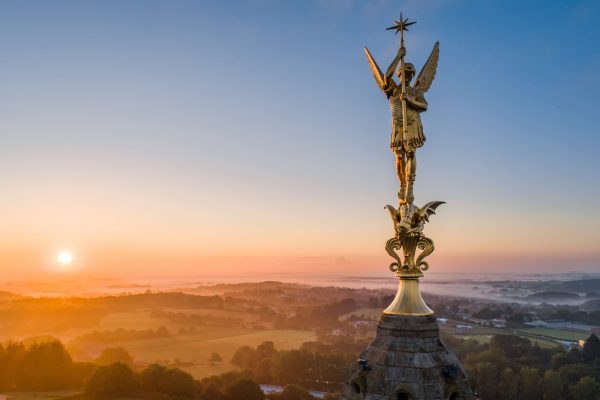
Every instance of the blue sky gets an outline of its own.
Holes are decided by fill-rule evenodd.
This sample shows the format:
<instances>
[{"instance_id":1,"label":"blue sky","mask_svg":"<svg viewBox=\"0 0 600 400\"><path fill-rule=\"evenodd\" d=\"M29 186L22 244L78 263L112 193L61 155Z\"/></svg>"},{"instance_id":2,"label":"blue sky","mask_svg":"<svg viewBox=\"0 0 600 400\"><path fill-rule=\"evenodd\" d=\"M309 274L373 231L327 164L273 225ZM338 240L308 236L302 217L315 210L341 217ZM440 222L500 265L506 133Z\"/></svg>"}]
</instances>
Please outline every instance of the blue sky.
<instances>
[{"instance_id":1,"label":"blue sky","mask_svg":"<svg viewBox=\"0 0 600 400\"><path fill-rule=\"evenodd\" d=\"M157 274L165 260L183 271L197 270L225 257L254 258L257 270L302 271L308 261L331 272L385 270L384 242L394 232L382 205L394 202L397 186L389 144L390 112L369 71L362 48L367 45L383 69L397 51L398 38L385 29L401 12L417 22L407 34L407 60L422 67L435 41L440 40L441 54L437 76L427 96L430 108L422 117L428 142L419 152L415 202L448 201L427 229L437 246L434 263L443 271L479 269L598 270L600 258L600 184L598 105L600 58L600 3L593 1L264 1L183 1L5 1L0 3L0 186L4 195L0 200L1 234L3 258L34 272L46 253L68 245L87 259L86 268L95 272L107 265L128 265L134 272L151 263Z\"/></svg>"}]
</instances>

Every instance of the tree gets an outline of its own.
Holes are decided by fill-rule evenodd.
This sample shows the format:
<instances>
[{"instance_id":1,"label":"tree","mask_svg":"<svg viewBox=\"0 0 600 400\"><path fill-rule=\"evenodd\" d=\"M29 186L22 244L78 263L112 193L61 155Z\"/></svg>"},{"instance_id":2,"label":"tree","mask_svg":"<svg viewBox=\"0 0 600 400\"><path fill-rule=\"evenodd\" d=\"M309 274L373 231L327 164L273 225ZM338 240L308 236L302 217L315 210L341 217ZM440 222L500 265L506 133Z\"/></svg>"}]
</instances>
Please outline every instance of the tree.
<instances>
[{"instance_id":1,"label":"tree","mask_svg":"<svg viewBox=\"0 0 600 400\"><path fill-rule=\"evenodd\" d=\"M272 377L271 370L272 360L269 358L265 358L258 362L253 372L254 377L258 383L268 383L272 381Z\"/></svg>"},{"instance_id":2,"label":"tree","mask_svg":"<svg viewBox=\"0 0 600 400\"><path fill-rule=\"evenodd\" d=\"M207 386L204 389L202 393L201 399L204 400L225 400L225 396L220 390L217 386L216 384L212 383Z\"/></svg>"},{"instance_id":3,"label":"tree","mask_svg":"<svg viewBox=\"0 0 600 400\"><path fill-rule=\"evenodd\" d=\"M9 342L1 353L0 356L0 365L2 366L0 369L0 388L6 390L15 389L15 382L20 375L23 368L23 360L26 354L25 346L21 343Z\"/></svg>"},{"instance_id":4,"label":"tree","mask_svg":"<svg viewBox=\"0 0 600 400\"><path fill-rule=\"evenodd\" d=\"M571 323L574 319L573 315L570 310L566 309L559 309L551 315L552 320L553 319L563 319L567 321L571 321Z\"/></svg>"},{"instance_id":5,"label":"tree","mask_svg":"<svg viewBox=\"0 0 600 400\"><path fill-rule=\"evenodd\" d=\"M564 353L559 353L552 356L550 363L552 369L556 370L560 369L563 365L574 364L575 364L579 361L570 353L566 353L562 352Z\"/></svg>"},{"instance_id":6,"label":"tree","mask_svg":"<svg viewBox=\"0 0 600 400\"><path fill-rule=\"evenodd\" d=\"M259 360L258 352L254 349L248 346L243 346L239 348L234 354L231 361L232 364L242 368L249 369L253 369Z\"/></svg>"},{"instance_id":7,"label":"tree","mask_svg":"<svg viewBox=\"0 0 600 400\"><path fill-rule=\"evenodd\" d=\"M209 359L210 364L213 365L216 363L219 363L223 361L223 360L220 354L215 352L216 353L212 353Z\"/></svg>"},{"instance_id":8,"label":"tree","mask_svg":"<svg viewBox=\"0 0 600 400\"><path fill-rule=\"evenodd\" d=\"M134 374L130 367L123 363L115 363L105 366L99 366L96 370L88 379L85 386L85 392L91 397L101 399L125 396L132 394L136 387L136 379Z\"/></svg>"},{"instance_id":9,"label":"tree","mask_svg":"<svg viewBox=\"0 0 600 400\"><path fill-rule=\"evenodd\" d=\"M95 361L98 365L109 365L115 363L121 363L125 364L129 366L133 366L133 358L127 350L122 347L114 347L110 348L105 348L100 355Z\"/></svg>"},{"instance_id":10,"label":"tree","mask_svg":"<svg viewBox=\"0 0 600 400\"><path fill-rule=\"evenodd\" d=\"M518 383L515 374L511 368L505 368L500 375L500 380L498 386L498 392L501 398L512 399L516 399L518 392Z\"/></svg>"},{"instance_id":11,"label":"tree","mask_svg":"<svg viewBox=\"0 0 600 400\"><path fill-rule=\"evenodd\" d=\"M559 375L561 380L567 385L575 385L582 377L587 376L594 376L594 369L590 365L584 364L568 364L570 365L565 365L558 370Z\"/></svg>"},{"instance_id":12,"label":"tree","mask_svg":"<svg viewBox=\"0 0 600 400\"><path fill-rule=\"evenodd\" d=\"M141 390L148 392L157 392L182 397L196 397L197 393L197 388L193 377L188 373L177 368L170 368L157 364L151 364L140 373L138 381Z\"/></svg>"},{"instance_id":13,"label":"tree","mask_svg":"<svg viewBox=\"0 0 600 400\"><path fill-rule=\"evenodd\" d=\"M257 346L256 350L257 350L259 356L259 360L267 358L272 358L276 351L274 345L275 344L271 341L266 341Z\"/></svg>"},{"instance_id":14,"label":"tree","mask_svg":"<svg viewBox=\"0 0 600 400\"><path fill-rule=\"evenodd\" d=\"M589 362L593 361L600 356L600 340L597 335L591 334L589 338L585 342L583 349L582 354L584 361Z\"/></svg>"},{"instance_id":15,"label":"tree","mask_svg":"<svg viewBox=\"0 0 600 400\"><path fill-rule=\"evenodd\" d=\"M156 334L159 337L169 337L169 331L163 326L162 326L157 329Z\"/></svg>"},{"instance_id":16,"label":"tree","mask_svg":"<svg viewBox=\"0 0 600 400\"><path fill-rule=\"evenodd\" d=\"M549 370L544 375L541 382L542 394L543 400L562 400L567 396L563 395L565 390L564 385L560 378L560 376L557 372Z\"/></svg>"},{"instance_id":17,"label":"tree","mask_svg":"<svg viewBox=\"0 0 600 400\"><path fill-rule=\"evenodd\" d=\"M243 379L233 383L226 388L225 393L225 399L230 400L264 400L265 396L257 383L251 380L247 379Z\"/></svg>"},{"instance_id":18,"label":"tree","mask_svg":"<svg viewBox=\"0 0 600 400\"><path fill-rule=\"evenodd\" d=\"M163 378L166 373L167 368L165 366L158 364L152 364L147 367L140 373L138 378L139 386L142 391L151 392L160 392Z\"/></svg>"},{"instance_id":19,"label":"tree","mask_svg":"<svg viewBox=\"0 0 600 400\"><path fill-rule=\"evenodd\" d=\"M278 397L278 400L313 400L314 398L306 389L300 386L296 385L287 385Z\"/></svg>"},{"instance_id":20,"label":"tree","mask_svg":"<svg viewBox=\"0 0 600 400\"><path fill-rule=\"evenodd\" d=\"M510 335L496 335L492 337L490 342L490 346L502 350L507 358L514 358L529 355L532 349L531 343L528 339L516 336Z\"/></svg>"},{"instance_id":21,"label":"tree","mask_svg":"<svg viewBox=\"0 0 600 400\"><path fill-rule=\"evenodd\" d=\"M56 340L46 341L47 342L34 343L26 352L22 360L22 370L16 375L18 388L28 390L48 390L65 389L73 386L72 372L74 364L71 357L62 343Z\"/></svg>"},{"instance_id":22,"label":"tree","mask_svg":"<svg viewBox=\"0 0 600 400\"><path fill-rule=\"evenodd\" d=\"M162 387L163 393L179 397L193 398L197 396L197 387L194 379L192 375L178 368L170 368L166 377L163 388Z\"/></svg>"},{"instance_id":23,"label":"tree","mask_svg":"<svg viewBox=\"0 0 600 400\"><path fill-rule=\"evenodd\" d=\"M488 320L500 317L502 314L502 310L498 309L493 309L493 310L487 307L484 307L484 308L477 312L472 315L476 318L484 319Z\"/></svg>"},{"instance_id":24,"label":"tree","mask_svg":"<svg viewBox=\"0 0 600 400\"><path fill-rule=\"evenodd\" d=\"M493 363L486 362L476 364L472 367L471 374L475 386L482 399L496 399L497 368Z\"/></svg>"},{"instance_id":25,"label":"tree","mask_svg":"<svg viewBox=\"0 0 600 400\"><path fill-rule=\"evenodd\" d=\"M518 380L519 384L519 398L525 400L529 400L540 399L542 395L540 385L540 378L538 369L529 367L523 367L520 371Z\"/></svg>"},{"instance_id":26,"label":"tree","mask_svg":"<svg viewBox=\"0 0 600 400\"><path fill-rule=\"evenodd\" d=\"M598 400L600 393L600 384L593 378L589 376L586 376L581 378L577 384L573 386L571 386L570 391L574 399L575 400Z\"/></svg>"}]
</instances>

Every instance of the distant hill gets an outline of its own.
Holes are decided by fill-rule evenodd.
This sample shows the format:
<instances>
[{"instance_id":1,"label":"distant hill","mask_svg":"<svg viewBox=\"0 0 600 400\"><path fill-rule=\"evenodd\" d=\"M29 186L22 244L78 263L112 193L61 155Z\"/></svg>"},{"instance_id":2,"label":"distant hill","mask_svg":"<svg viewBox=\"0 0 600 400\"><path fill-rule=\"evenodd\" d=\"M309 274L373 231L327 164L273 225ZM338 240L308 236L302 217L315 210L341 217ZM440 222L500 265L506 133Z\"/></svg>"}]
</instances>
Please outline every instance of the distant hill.
<instances>
[{"instance_id":1,"label":"distant hill","mask_svg":"<svg viewBox=\"0 0 600 400\"><path fill-rule=\"evenodd\" d=\"M563 282L561 286L563 290L570 292L576 292L580 293L595 292L599 290L600 286L600 278L595 279L581 279Z\"/></svg>"},{"instance_id":2,"label":"distant hill","mask_svg":"<svg viewBox=\"0 0 600 400\"><path fill-rule=\"evenodd\" d=\"M18 295L10 292L4 291L0 291L0 301L7 301L19 299L22 297Z\"/></svg>"},{"instance_id":3,"label":"distant hill","mask_svg":"<svg viewBox=\"0 0 600 400\"><path fill-rule=\"evenodd\" d=\"M600 299L594 299L586 302L582 305L582 308L590 312L596 311L600 311Z\"/></svg>"},{"instance_id":4,"label":"distant hill","mask_svg":"<svg viewBox=\"0 0 600 400\"><path fill-rule=\"evenodd\" d=\"M527 299L532 300L539 300L541 301L553 299L554 300L577 300L581 298L578 294L566 292L558 291L545 291L543 292L538 292L527 296Z\"/></svg>"}]
</instances>

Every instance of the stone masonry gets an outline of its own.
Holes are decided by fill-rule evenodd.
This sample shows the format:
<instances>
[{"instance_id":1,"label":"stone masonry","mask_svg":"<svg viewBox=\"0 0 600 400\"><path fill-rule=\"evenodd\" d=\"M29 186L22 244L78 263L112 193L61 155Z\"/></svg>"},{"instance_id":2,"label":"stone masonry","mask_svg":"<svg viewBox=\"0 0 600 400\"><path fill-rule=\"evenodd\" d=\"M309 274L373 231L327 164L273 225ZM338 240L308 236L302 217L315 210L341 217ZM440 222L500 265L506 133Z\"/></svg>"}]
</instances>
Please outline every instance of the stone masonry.
<instances>
[{"instance_id":1,"label":"stone masonry","mask_svg":"<svg viewBox=\"0 0 600 400\"><path fill-rule=\"evenodd\" d=\"M348 370L342 393L341 400L473 400L474 396L464 372L456 357L446 349L439 336L439 330L435 316L407 316L383 314L378 325L376 338L355 363Z\"/></svg>"}]
</instances>

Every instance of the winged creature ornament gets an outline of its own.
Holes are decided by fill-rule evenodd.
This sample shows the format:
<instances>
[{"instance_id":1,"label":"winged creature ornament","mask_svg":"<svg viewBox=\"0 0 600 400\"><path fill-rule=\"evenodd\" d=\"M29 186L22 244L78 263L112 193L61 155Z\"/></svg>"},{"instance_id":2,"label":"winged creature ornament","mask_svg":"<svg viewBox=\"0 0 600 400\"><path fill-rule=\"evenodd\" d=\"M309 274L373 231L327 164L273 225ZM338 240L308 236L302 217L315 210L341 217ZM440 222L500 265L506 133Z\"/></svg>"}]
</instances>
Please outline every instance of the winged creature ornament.
<instances>
[{"instance_id":1,"label":"winged creature ornament","mask_svg":"<svg viewBox=\"0 0 600 400\"><path fill-rule=\"evenodd\" d=\"M422 234L425 223L429 221L429 216L436 214L435 210L442 204L446 203L443 201L432 201L419 208L412 204L403 204L397 209L390 205L386 205L386 208L389 212L395 227L396 235L410 235L408 234L418 235Z\"/></svg>"}]
</instances>

